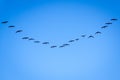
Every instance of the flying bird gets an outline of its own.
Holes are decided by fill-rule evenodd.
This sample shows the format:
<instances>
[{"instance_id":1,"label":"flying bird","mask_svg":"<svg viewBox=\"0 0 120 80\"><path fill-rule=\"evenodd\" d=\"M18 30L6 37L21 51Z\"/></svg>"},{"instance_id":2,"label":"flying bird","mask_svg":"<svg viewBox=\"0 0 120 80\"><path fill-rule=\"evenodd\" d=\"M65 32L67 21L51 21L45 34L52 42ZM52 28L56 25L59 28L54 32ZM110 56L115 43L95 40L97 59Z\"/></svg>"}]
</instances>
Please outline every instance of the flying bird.
<instances>
[{"instance_id":1,"label":"flying bird","mask_svg":"<svg viewBox=\"0 0 120 80\"><path fill-rule=\"evenodd\" d=\"M41 44L49 44L49 42L44 42Z\"/></svg>"},{"instance_id":2,"label":"flying bird","mask_svg":"<svg viewBox=\"0 0 120 80\"><path fill-rule=\"evenodd\" d=\"M14 28L16 26L10 25L12 26L7 26L10 28Z\"/></svg>"},{"instance_id":3,"label":"flying bird","mask_svg":"<svg viewBox=\"0 0 120 80\"><path fill-rule=\"evenodd\" d=\"M34 41L34 43L40 43L40 41Z\"/></svg>"},{"instance_id":4,"label":"flying bird","mask_svg":"<svg viewBox=\"0 0 120 80\"><path fill-rule=\"evenodd\" d=\"M27 40L36 40L34 38L30 38Z\"/></svg>"},{"instance_id":5,"label":"flying bird","mask_svg":"<svg viewBox=\"0 0 120 80\"><path fill-rule=\"evenodd\" d=\"M71 41L67 41L70 42L74 42L74 40L69 40Z\"/></svg>"},{"instance_id":6,"label":"flying bird","mask_svg":"<svg viewBox=\"0 0 120 80\"><path fill-rule=\"evenodd\" d=\"M108 24L108 25L113 23L109 22L104 24Z\"/></svg>"},{"instance_id":7,"label":"flying bird","mask_svg":"<svg viewBox=\"0 0 120 80\"><path fill-rule=\"evenodd\" d=\"M23 32L23 30L17 30L16 33Z\"/></svg>"},{"instance_id":8,"label":"flying bird","mask_svg":"<svg viewBox=\"0 0 120 80\"><path fill-rule=\"evenodd\" d=\"M94 34L103 34L99 31L98 31Z\"/></svg>"},{"instance_id":9,"label":"flying bird","mask_svg":"<svg viewBox=\"0 0 120 80\"><path fill-rule=\"evenodd\" d=\"M93 38L95 37L91 35L87 38Z\"/></svg>"},{"instance_id":10,"label":"flying bird","mask_svg":"<svg viewBox=\"0 0 120 80\"><path fill-rule=\"evenodd\" d=\"M111 20L111 21L115 21L119 20L114 18L112 19Z\"/></svg>"},{"instance_id":11,"label":"flying bird","mask_svg":"<svg viewBox=\"0 0 120 80\"><path fill-rule=\"evenodd\" d=\"M21 39L29 39L29 37L24 37Z\"/></svg>"},{"instance_id":12,"label":"flying bird","mask_svg":"<svg viewBox=\"0 0 120 80\"><path fill-rule=\"evenodd\" d=\"M51 48L56 48L58 46L51 46Z\"/></svg>"},{"instance_id":13,"label":"flying bird","mask_svg":"<svg viewBox=\"0 0 120 80\"><path fill-rule=\"evenodd\" d=\"M59 46L59 48L62 48L66 46L61 45L63 46Z\"/></svg>"},{"instance_id":14,"label":"flying bird","mask_svg":"<svg viewBox=\"0 0 120 80\"><path fill-rule=\"evenodd\" d=\"M109 27L107 26L102 26L101 28L103 29Z\"/></svg>"},{"instance_id":15,"label":"flying bird","mask_svg":"<svg viewBox=\"0 0 120 80\"><path fill-rule=\"evenodd\" d=\"M5 24L9 22L7 21L4 21L0 23Z\"/></svg>"},{"instance_id":16,"label":"flying bird","mask_svg":"<svg viewBox=\"0 0 120 80\"><path fill-rule=\"evenodd\" d=\"M86 35L81 35L81 37L86 37Z\"/></svg>"},{"instance_id":17,"label":"flying bird","mask_svg":"<svg viewBox=\"0 0 120 80\"><path fill-rule=\"evenodd\" d=\"M78 38L74 40L78 41L80 39Z\"/></svg>"},{"instance_id":18,"label":"flying bird","mask_svg":"<svg viewBox=\"0 0 120 80\"><path fill-rule=\"evenodd\" d=\"M66 46L69 46L71 44L64 44L58 47L61 48L62 48Z\"/></svg>"},{"instance_id":19,"label":"flying bird","mask_svg":"<svg viewBox=\"0 0 120 80\"><path fill-rule=\"evenodd\" d=\"M67 46L71 44L69 44L64 44L61 46Z\"/></svg>"}]
</instances>

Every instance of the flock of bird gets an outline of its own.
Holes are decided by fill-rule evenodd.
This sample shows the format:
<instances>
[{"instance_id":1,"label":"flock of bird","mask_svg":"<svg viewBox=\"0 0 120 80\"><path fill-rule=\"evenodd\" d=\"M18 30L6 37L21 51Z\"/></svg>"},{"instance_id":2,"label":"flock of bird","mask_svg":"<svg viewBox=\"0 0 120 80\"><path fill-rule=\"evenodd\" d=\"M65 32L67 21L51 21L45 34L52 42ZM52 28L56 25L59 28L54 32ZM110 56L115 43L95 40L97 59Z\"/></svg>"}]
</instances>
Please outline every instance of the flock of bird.
<instances>
[{"instance_id":1,"label":"flock of bird","mask_svg":"<svg viewBox=\"0 0 120 80\"><path fill-rule=\"evenodd\" d=\"M50 48L58 48L56 47L61 48L71 45L69 44L72 43L76 41L79 41L81 39L78 38L74 39L67 41L68 42L59 46L55 45L50 46ZM106 23L105 24L105 25L99 28L104 29L108 27L109 27L109 25L113 24L113 21L117 21L119 19L113 18L109 20L111 21ZM35 42L33 43L42 43L39 41L40 40L35 40L35 38L29 37L25 37L27 36L21 38L24 40L29 40ZM88 36L85 34L81 35L82 38L86 38L84 37L90 38L94 38L96 37L92 35L88 35ZM102 34L102 32L101 31L97 31L96 30L95 35ZM15 34L16 33L22 33L24 31L22 30L16 30ZM43 43L41 44L47 45L51 43L49 42L41 42ZM1 24L7 24L8 22L9 21L5 21L1 22ZM11 25L9 26L7 27L9 28L15 28L16 26Z\"/></svg>"}]
</instances>

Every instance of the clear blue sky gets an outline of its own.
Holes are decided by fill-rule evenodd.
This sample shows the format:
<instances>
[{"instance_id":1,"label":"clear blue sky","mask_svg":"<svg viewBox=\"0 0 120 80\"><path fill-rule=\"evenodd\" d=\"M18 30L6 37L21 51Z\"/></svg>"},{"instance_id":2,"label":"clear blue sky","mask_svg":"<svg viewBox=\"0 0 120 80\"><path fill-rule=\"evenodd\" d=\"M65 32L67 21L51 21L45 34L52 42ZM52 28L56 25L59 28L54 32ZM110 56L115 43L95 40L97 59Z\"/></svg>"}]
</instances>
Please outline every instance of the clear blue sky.
<instances>
[{"instance_id":1,"label":"clear blue sky","mask_svg":"<svg viewBox=\"0 0 120 80\"><path fill-rule=\"evenodd\" d=\"M10 22L7 24L0 24L0 80L120 80L120 24L120 20L115 22L106 29L101 29L100 27L105 25L105 22L110 22L110 18L116 18L120 19L120 1L118 0L61 0L0 0L0 22L7 20ZM75 38L79 38L80 40L70 44L70 46L63 48L57 48L51 49L50 46L55 45L60 45L67 42L72 39L77 39ZM103 34L95 35L95 39L81 38L82 33L88 35L86 36L92 35L97 31L101 31ZM41 41L41 43L36 44L31 41L20 39L25 36L29 36ZM21 28L24 32L16 34L15 31ZM40 44L45 41L49 41L51 43L47 45ZM15 28L8 28L9 25L15 25Z\"/></svg>"}]
</instances>

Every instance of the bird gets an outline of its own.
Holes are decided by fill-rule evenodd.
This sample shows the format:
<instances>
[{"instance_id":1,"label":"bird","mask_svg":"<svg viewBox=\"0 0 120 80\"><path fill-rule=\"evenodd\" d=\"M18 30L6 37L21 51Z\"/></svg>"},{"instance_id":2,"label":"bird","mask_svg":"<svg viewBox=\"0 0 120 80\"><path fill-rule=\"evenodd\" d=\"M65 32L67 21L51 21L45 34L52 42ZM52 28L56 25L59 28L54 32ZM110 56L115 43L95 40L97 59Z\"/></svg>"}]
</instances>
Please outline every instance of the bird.
<instances>
[{"instance_id":1,"label":"bird","mask_svg":"<svg viewBox=\"0 0 120 80\"><path fill-rule=\"evenodd\" d=\"M63 46L59 46L59 48L62 48L66 46L61 45Z\"/></svg>"},{"instance_id":2,"label":"bird","mask_svg":"<svg viewBox=\"0 0 120 80\"><path fill-rule=\"evenodd\" d=\"M69 40L71 41L67 41L70 42L74 42L74 40Z\"/></svg>"},{"instance_id":3,"label":"bird","mask_svg":"<svg viewBox=\"0 0 120 80\"><path fill-rule=\"evenodd\" d=\"M69 44L64 44L61 46L67 46L71 44Z\"/></svg>"},{"instance_id":4,"label":"bird","mask_svg":"<svg viewBox=\"0 0 120 80\"><path fill-rule=\"evenodd\" d=\"M119 20L114 18L112 19L111 20L111 21L115 21Z\"/></svg>"},{"instance_id":5,"label":"bird","mask_svg":"<svg viewBox=\"0 0 120 80\"><path fill-rule=\"evenodd\" d=\"M62 48L66 46L69 46L71 44L64 44L58 47L61 48Z\"/></svg>"},{"instance_id":6,"label":"bird","mask_svg":"<svg viewBox=\"0 0 120 80\"><path fill-rule=\"evenodd\" d=\"M77 41L80 39L78 38L74 39Z\"/></svg>"},{"instance_id":7,"label":"bird","mask_svg":"<svg viewBox=\"0 0 120 80\"><path fill-rule=\"evenodd\" d=\"M16 27L12 25L7 27L11 28Z\"/></svg>"},{"instance_id":8,"label":"bird","mask_svg":"<svg viewBox=\"0 0 120 80\"><path fill-rule=\"evenodd\" d=\"M44 42L41 44L49 44L49 42Z\"/></svg>"},{"instance_id":9,"label":"bird","mask_svg":"<svg viewBox=\"0 0 120 80\"><path fill-rule=\"evenodd\" d=\"M40 43L40 41L34 41L34 43Z\"/></svg>"},{"instance_id":10,"label":"bird","mask_svg":"<svg viewBox=\"0 0 120 80\"><path fill-rule=\"evenodd\" d=\"M113 23L109 22L104 24L108 24L108 25Z\"/></svg>"},{"instance_id":11,"label":"bird","mask_svg":"<svg viewBox=\"0 0 120 80\"><path fill-rule=\"evenodd\" d=\"M23 32L23 30L17 30L16 33Z\"/></svg>"},{"instance_id":12,"label":"bird","mask_svg":"<svg viewBox=\"0 0 120 80\"><path fill-rule=\"evenodd\" d=\"M49 48L56 48L58 46L52 46Z\"/></svg>"},{"instance_id":13,"label":"bird","mask_svg":"<svg viewBox=\"0 0 120 80\"><path fill-rule=\"evenodd\" d=\"M27 40L36 40L34 38L30 38Z\"/></svg>"},{"instance_id":14,"label":"bird","mask_svg":"<svg viewBox=\"0 0 120 80\"><path fill-rule=\"evenodd\" d=\"M87 38L93 38L95 37L91 35Z\"/></svg>"},{"instance_id":15,"label":"bird","mask_svg":"<svg viewBox=\"0 0 120 80\"><path fill-rule=\"evenodd\" d=\"M7 21L4 21L0 23L5 24L9 22Z\"/></svg>"},{"instance_id":16,"label":"bird","mask_svg":"<svg viewBox=\"0 0 120 80\"><path fill-rule=\"evenodd\" d=\"M98 31L94 34L103 34L99 31Z\"/></svg>"},{"instance_id":17,"label":"bird","mask_svg":"<svg viewBox=\"0 0 120 80\"><path fill-rule=\"evenodd\" d=\"M21 39L29 39L29 37L24 37Z\"/></svg>"},{"instance_id":18,"label":"bird","mask_svg":"<svg viewBox=\"0 0 120 80\"><path fill-rule=\"evenodd\" d=\"M102 26L101 28L103 29L109 27L107 26Z\"/></svg>"},{"instance_id":19,"label":"bird","mask_svg":"<svg viewBox=\"0 0 120 80\"><path fill-rule=\"evenodd\" d=\"M81 37L85 37L87 35L81 35Z\"/></svg>"}]
</instances>

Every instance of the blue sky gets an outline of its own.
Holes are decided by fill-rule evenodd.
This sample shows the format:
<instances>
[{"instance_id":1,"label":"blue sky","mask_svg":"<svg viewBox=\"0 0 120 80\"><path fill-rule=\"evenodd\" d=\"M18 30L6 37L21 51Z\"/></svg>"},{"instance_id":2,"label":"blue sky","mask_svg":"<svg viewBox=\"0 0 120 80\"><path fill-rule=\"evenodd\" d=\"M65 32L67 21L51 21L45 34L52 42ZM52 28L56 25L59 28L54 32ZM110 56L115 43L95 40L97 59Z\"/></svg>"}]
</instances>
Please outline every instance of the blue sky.
<instances>
[{"instance_id":1,"label":"blue sky","mask_svg":"<svg viewBox=\"0 0 120 80\"><path fill-rule=\"evenodd\" d=\"M16 0L0 0L0 22L7 20L10 21L6 24L0 24L0 38L1 36L0 43L0 80L120 80L120 57L119 59L120 53L120 35L119 37L120 31L120 20L116 21L106 29L101 29L100 27L105 25L106 22L110 22L110 18L115 18L120 19L120 15L119 6L120 0L99 0L101 1L93 0ZM75 39L79 37L79 41L72 42L69 46L62 48L55 48L51 49L50 46L56 45L59 46L64 43L68 43L68 40ZM32 41L24 40L20 39L25 36L36 38L34 39L41 41L40 43L36 44ZM49 40L50 44L46 45L41 44L41 43ZM23 32L16 34L15 31L21 29L23 30ZM89 35L94 35L94 39L89 39L87 38ZM101 31L102 34L95 35L94 34L97 31ZM15 25L15 28L8 28L9 25ZM81 37L82 33L88 35L84 38Z\"/></svg>"}]
</instances>

